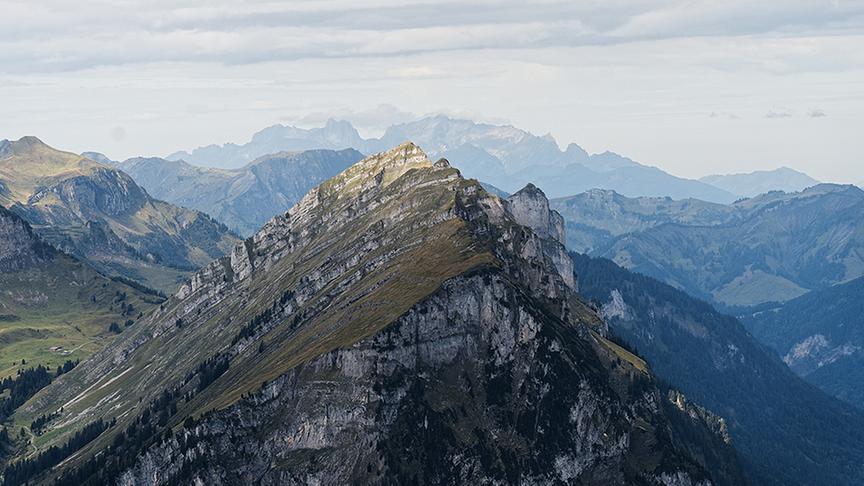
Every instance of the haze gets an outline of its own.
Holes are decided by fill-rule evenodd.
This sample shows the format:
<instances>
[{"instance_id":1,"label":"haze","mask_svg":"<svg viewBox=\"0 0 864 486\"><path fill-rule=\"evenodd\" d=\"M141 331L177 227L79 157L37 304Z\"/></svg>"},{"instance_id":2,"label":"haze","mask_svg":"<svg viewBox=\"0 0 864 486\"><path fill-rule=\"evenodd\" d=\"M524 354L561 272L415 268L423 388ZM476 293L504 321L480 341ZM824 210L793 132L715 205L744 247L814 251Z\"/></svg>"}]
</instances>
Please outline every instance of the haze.
<instances>
[{"instance_id":1,"label":"haze","mask_svg":"<svg viewBox=\"0 0 864 486\"><path fill-rule=\"evenodd\" d=\"M856 183L864 180L861 128L864 122L864 1L544 1L464 2L370 1L283 2L167 1L29 2L3 0L0 39L0 139L36 135L55 147L76 151L97 150L117 159L140 155L161 155L206 144L246 141L253 132L275 123L315 126L330 117L348 119L367 135L376 135L389 124L439 112L517 126L539 134L552 133L562 145L575 141L591 152L612 150L684 177L791 166L823 181Z\"/></svg>"}]
</instances>

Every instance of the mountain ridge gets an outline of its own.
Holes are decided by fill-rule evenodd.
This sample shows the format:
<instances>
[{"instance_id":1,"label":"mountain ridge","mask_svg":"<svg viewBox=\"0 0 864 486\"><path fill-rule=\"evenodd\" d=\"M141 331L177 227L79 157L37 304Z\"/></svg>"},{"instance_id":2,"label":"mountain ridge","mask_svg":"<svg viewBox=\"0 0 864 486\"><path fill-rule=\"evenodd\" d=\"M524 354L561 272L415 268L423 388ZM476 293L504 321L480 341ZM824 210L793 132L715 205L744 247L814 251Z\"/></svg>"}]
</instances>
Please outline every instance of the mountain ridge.
<instances>
[{"instance_id":1,"label":"mountain ridge","mask_svg":"<svg viewBox=\"0 0 864 486\"><path fill-rule=\"evenodd\" d=\"M667 407L644 362L606 338L604 322L576 293L572 262L560 241L556 218L538 214L546 197L532 188L507 202L485 192L477 182L465 179L443 159L433 163L413 143L367 158L313 189L284 215L278 215L228 255L202 269L164 306L115 345L47 387L18 412L20 421L65 403L42 446L56 444L95 417L117 419L55 472L64 484L120 478L123 483L199 480L213 485L257 479L277 483L512 481L586 480L623 483L700 484L710 476L721 484L741 483L734 456L699 415L683 415L682 406ZM711 456L711 476L698 458ZM222 431L233 422L230 443ZM717 437L694 441L683 437ZM573 424L564 431L556 423Z\"/></svg>"},{"instance_id":2,"label":"mountain ridge","mask_svg":"<svg viewBox=\"0 0 864 486\"><path fill-rule=\"evenodd\" d=\"M119 275L141 281L152 287L173 288L186 272L223 253L237 240L227 229L202 213L177 207L153 198L127 175L114 167L99 163L75 154L54 149L35 137L25 137L18 141L7 142L0 158L0 176L6 196L0 195L0 202L28 221L44 239L65 251L89 261L105 274Z\"/></svg>"},{"instance_id":3,"label":"mountain ridge","mask_svg":"<svg viewBox=\"0 0 864 486\"><path fill-rule=\"evenodd\" d=\"M747 173L741 173L721 175L720 174L705 176L698 180L722 189L741 197L752 197L772 191L797 192L821 183L804 173L784 166L773 170L760 170Z\"/></svg>"},{"instance_id":4,"label":"mountain ridge","mask_svg":"<svg viewBox=\"0 0 864 486\"><path fill-rule=\"evenodd\" d=\"M177 205L201 211L224 223L236 233L246 236L251 235L273 216L286 211L310 189L315 185L337 174L362 158L362 154L351 148L337 151L313 149L300 152L280 152L259 157L239 169L215 169L196 167L181 160L173 161L156 158L133 158L120 163L116 166L127 173L149 192L156 197Z\"/></svg>"},{"instance_id":5,"label":"mountain ridge","mask_svg":"<svg viewBox=\"0 0 864 486\"><path fill-rule=\"evenodd\" d=\"M572 248L612 259L621 265L686 290L690 294L726 307L759 305L766 302L790 300L812 290L844 282L864 274L864 264L855 249L864 243L864 223L859 216L864 206L864 191L852 185L820 184L795 193L772 192L723 206L693 200L633 199L600 191L553 201L553 207L563 214L567 222L568 241Z\"/></svg>"},{"instance_id":6,"label":"mountain ridge","mask_svg":"<svg viewBox=\"0 0 864 486\"><path fill-rule=\"evenodd\" d=\"M732 202L737 196L703 182L672 176L655 167L646 166L612 152L591 155L573 142L562 151L552 135L538 136L510 125L496 125L435 115L388 127L380 138L363 139L349 122L330 120L322 128L304 129L276 124L259 132L246 144L212 145L191 151L171 154L168 159L182 159L197 165L220 167L237 167L265 154L285 150L301 150L311 148L341 149L352 147L363 153L379 152L406 140L413 140L433 157L444 157L455 161L466 177L476 178L512 193L531 182L541 187L552 197L560 197L597 186L612 188L631 195L693 197L720 202ZM641 184L631 183L634 177L643 180ZM538 179L539 174L547 174L545 179Z\"/></svg>"}]
</instances>

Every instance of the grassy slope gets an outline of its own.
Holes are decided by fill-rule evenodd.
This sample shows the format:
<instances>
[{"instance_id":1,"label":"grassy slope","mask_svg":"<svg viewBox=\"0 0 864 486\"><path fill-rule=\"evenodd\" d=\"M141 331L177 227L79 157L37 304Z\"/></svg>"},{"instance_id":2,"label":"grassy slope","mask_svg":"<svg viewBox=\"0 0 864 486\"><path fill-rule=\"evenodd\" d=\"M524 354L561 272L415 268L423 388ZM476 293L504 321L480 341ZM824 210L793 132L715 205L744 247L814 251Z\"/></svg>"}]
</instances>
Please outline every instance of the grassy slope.
<instances>
[{"instance_id":1,"label":"grassy slope","mask_svg":"<svg viewBox=\"0 0 864 486\"><path fill-rule=\"evenodd\" d=\"M53 261L25 270L0 274L0 314L9 316L0 323L0 378L15 374L24 358L27 367L41 364L54 368L67 360L85 359L101 349L116 336L107 329L111 322L116 322L122 327L127 319L137 320L139 312L146 312L153 307L156 297L143 294L124 284L110 280L66 255L58 255ZM127 295L123 303L132 304L135 310L132 314L124 317L116 296L117 291ZM64 351L50 351L53 346L62 346Z\"/></svg>"}]
</instances>

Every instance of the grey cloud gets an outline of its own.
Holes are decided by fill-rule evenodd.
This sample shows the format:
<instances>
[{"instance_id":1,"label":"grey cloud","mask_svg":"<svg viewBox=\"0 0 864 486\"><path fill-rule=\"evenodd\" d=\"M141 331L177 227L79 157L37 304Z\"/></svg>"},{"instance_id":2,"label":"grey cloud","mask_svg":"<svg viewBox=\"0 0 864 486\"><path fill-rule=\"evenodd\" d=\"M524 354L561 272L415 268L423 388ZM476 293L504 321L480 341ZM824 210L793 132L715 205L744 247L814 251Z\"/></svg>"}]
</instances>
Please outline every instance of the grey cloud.
<instances>
[{"instance_id":1,"label":"grey cloud","mask_svg":"<svg viewBox=\"0 0 864 486\"><path fill-rule=\"evenodd\" d=\"M828 115L827 114L824 110L816 108L817 109L812 109L808 112L808 116L812 118L826 117Z\"/></svg>"},{"instance_id":2,"label":"grey cloud","mask_svg":"<svg viewBox=\"0 0 864 486\"><path fill-rule=\"evenodd\" d=\"M137 2L104 0L93 6L50 0L42 2L11 1L4 9L4 28L0 33L0 65L8 72L67 71L97 66L162 62L213 62L239 64L298 59L405 55L414 53L474 49L516 49L624 43L641 39L666 39L684 36L795 35L861 34L864 29L864 6L861 2L827 3L799 0L756 2L732 0L726 2L651 0L639 2L587 0L579 2L550 0L485 2L377 1L280 2L254 1L239 4L225 0L210 2L195 0L180 8L166 1Z\"/></svg>"}]
</instances>

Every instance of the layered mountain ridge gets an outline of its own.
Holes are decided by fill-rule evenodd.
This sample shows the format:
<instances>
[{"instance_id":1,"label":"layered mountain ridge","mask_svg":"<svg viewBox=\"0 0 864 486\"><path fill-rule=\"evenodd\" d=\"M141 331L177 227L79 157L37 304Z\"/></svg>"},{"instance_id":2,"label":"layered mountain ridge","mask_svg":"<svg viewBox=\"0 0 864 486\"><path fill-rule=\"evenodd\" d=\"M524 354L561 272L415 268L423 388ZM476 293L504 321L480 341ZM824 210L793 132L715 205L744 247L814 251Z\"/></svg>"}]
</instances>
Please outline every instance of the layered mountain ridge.
<instances>
[{"instance_id":1,"label":"layered mountain ridge","mask_svg":"<svg viewBox=\"0 0 864 486\"><path fill-rule=\"evenodd\" d=\"M314 186L338 174L363 157L361 153L352 149L337 150L308 150L301 152L280 152L260 157L241 168L231 170L206 168L193 166L182 161L172 161L156 158L133 158L117 164L118 168L127 173L153 196L176 205L202 211L223 223L239 234L249 236L276 214L284 213Z\"/></svg>"},{"instance_id":2,"label":"layered mountain ridge","mask_svg":"<svg viewBox=\"0 0 864 486\"><path fill-rule=\"evenodd\" d=\"M433 164L417 146L407 143L359 162L317 187L230 253L199 271L171 300L98 356L60 378L19 411L19 420L45 413L58 413L39 448L61 443L86 424L101 418L104 429L46 477L60 477L61 484L94 484L119 479L120 484L198 482L221 484L255 481L263 484L338 483L610 482L621 484L740 484L743 480L733 452L717 427L682 398L659 392L644 361L608 339L602 318L577 295L572 261L564 249L560 215L550 213L544 193L531 186L505 201L484 191L478 182L465 179L443 159Z\"/></svg>"},{"instance_id":3,"label":"layered mountain ridge","mask_svg":"<svg viewBox=\"0 0 864 486\"><path fill-rule=\"evenodd\" d=\"M656 278L686 291L692 295L726 307L740 307L787 301L810 291L845 282L864 275L864 260L858 250L864 243L864 191L852 185L821 184L795 193L773 192L727 205L718 205L695 200L675 201L668 199L632 199L606 192L596 191L569 198L554 200L552 204L566 219L568 244L572 249L612 259L622 266Z\"/></svg>"},{"instance_id":4,"label":"layered mountain ridge","mask_svg":"<svg viewBox=\"0 0 864 486\"><path fill-rule=\"evenodd\" d=\"M238 240L223 226L200 212L177 207L152 198L126 174L114 168L71 153L55 150L34 137L25 137L17 141L5 141L0 148L0 179L4 188L0 203L29 222L44 239L61 249L88 261L103 273L135 279L157 288L172 289L187 272L227 252Z\"/></svg>"},{"instance_id":5,"label":"layered mountain ridge","mask_svg":"<svg viewBox=\"0 0 864 486\"><path fill-rule=\"evenodd\" d=\"M726 203L736 200L736 195L702 182L673 176L657 168L644 165L612 152L591 155L576 144L570 144L562 151L552 135L538 136L510 125L497 125L436 115L388 127L380 138L363 139L349 122L330 120L322 128L304 129L276 124L257 132L247 144L210 145L187 152L177 152L166 157L172 160L182 160L198 166L225 168L238 168L261 156L282 151L353 148L365 153L375 153L411 139L433 157L444 157L453 161L466 177L476 178L512 193L532 182L552 197L562 197L597 187L612 189L630 196L670 196L677 199L693 198Z\"/></svg>"},{"instance_id":6,"label":"layered mountain ridge","mask_svg":"<svg viewBox=\"0 0 864 486\"><path fill-rule=\"evenodd\" d=\"M803 173L787 167L781 167L777 169L757 171L745 173L722 175L711 175L700 178L699 180L732 193L740 197L752 197L772 191L797 192L819 184L820 182Z\"/></svg>"}]
</instances>

